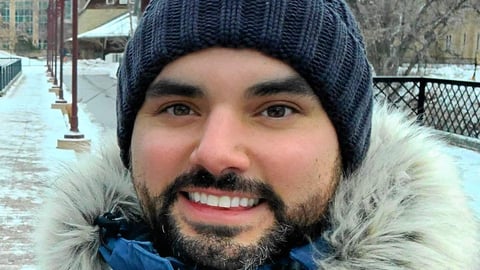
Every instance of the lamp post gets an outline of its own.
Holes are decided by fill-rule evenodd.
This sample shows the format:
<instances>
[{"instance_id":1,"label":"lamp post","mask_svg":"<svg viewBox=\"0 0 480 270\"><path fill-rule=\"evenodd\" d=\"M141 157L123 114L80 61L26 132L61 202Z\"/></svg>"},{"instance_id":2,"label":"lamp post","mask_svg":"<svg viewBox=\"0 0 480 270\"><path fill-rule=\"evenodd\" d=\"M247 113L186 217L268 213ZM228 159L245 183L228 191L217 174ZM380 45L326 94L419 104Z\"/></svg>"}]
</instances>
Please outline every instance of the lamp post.
<instances>
[{"instance_id":1,"label":"lamp post","mask_svg":"<svg viewBox=\"0 0 480 270\"><path fill-rule=\"evenodd\" d=\"M141 0L141 13L142 13L144 12L146 7L150 1L148 0Z\"/></svg>"},{"instance_id":2,"label":"lamp post","mask_svg":"<svg viewBox=\"0 0 480 270\"><path fill-rule=\"evenodd\" d=\"M47 10L47 68L48 76L51 77L53 76L52 63L52 56L53 42L52 38L53 34L53 19L54 17L52 13L53 7L53 0L49 0L49 2Z\"/></svg>"},{"instance_id":3,"label":"lamp post","mask_svg":"<svg viewBox=\"0 0 480 270\"><path fill-rule=\"evenodd\" d=\"M55 103L66 103L63 96L63 61L64 39L64 0L57 0L58 2L58 11L60 19L60 28L59 32L60 36L59 41L59 53L60 57L59 62L60 60L60 71L59 76L60 82L58 86L58 98Z\"/></svg>"},{"instance_id":4,"label":"lamp post","mask_svg":"<svg viewBox=\"0 0 480 270\"><path fill-rule=\"evenodd\" d=\"M77 71L78 49L78 0L72 0L72 84L71 88L72 92L72 102L69 111L70 132L64 135L64 138L57 140L57 148L69 149L73 149L76 151L89 151L90 147L90 140L85 138L85 136L79 131L78 124L77 90Z\"/></svg>"},{"instance_id":5,"label":"lamp post","mask_svg":"<svg viewBox=\"0 0 480 270\"><path fill-rule=\"evenodd\" d=\"M47 73L48 75L49 69L49 59L50 39L50 5L48 5L47 10L47 38L46 36L47 41L46 56L46 61Z\"/></svg>"},{"instance_id":6,"label":"lamp post","mask_svg":"<svg viewBox=\"0 0 480 270\"><path fill-rule=\"evenodd\" d=\"M71 138L77 139L80 138L84 138L83 134L79 134L78 123L78 118L77 111L78 113L77 100L77 71L78 49L78 0L72 0L72 105L70 121L70 131L74 133L69 137L65 134L65 138Z\"/></svg>"},{"instance_id":7,"label":"lamp post","mask_svg":"<svg viewBox=\"0 0 480 270\"><path fill-rule=\"evenodd\" d=\"M54 40L54 48L53 52L54 62L54 79L53 84L58 87L57 72L57 67L58 47L58 4L59 0L55 1L55 6L52 13L54 14L53 26L54 32L53 30Z\"/></svg>"}]
</instances>

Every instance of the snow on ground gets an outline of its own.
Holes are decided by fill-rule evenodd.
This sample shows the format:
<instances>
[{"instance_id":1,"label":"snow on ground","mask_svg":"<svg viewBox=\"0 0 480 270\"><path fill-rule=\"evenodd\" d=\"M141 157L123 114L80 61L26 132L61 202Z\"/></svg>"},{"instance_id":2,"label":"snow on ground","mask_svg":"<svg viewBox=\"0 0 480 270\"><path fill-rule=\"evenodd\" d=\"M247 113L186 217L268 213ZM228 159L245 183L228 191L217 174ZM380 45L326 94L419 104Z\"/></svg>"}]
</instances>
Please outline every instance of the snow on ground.
<instances>
[{"instance_id":1,"label":"snow on ground","mask_svg":"<svg viewBox=\"0 0 480 270\"><path fill-rule=\"evenodd\" d=\"M480 82L480 66L477 66L476 73L475 72L475 66L466 64L460 65L455 65L440 64L436 65L428 65L425 67L417 67L412 70L410 75L415 76L425 76L444 79L460 80L473 81ZM401 74L405 69L405 67L401 67L399 73ZM472 80L474 73L475 73L475 79L476 80Z\"/></svg>"},{"instance_id":2,"label":"snow on ground","mask_svg":"<svg viewBox=\"0 0 480 270\"><path fill-rule=\"evenodd\" d=\"M467 193L471 198L470 202L474 210L480 219L480 152L470 150L451 146L444 151L452 157L453 157L456 163L460 169L459 172L461 177L464 181L463 186Z\"/></svg>"},{"instance_id":3,"label":"snow on ground","mask_svg":"<svg viewBox=\"0 0 480 270\"><path fill-rule=\"evenodd\" d=\"M473 81L472 77L474 73L474 65L462 65L458 66L452 65L453 66L445 65L441 65L439 66L430 68L426 72L429 76L441 78L445 78L461 80L466 80ZM480 82L480 67L477 67L477 73L476 71L475 81Z\"/></svg>"},{"instance_id":4,"label":"snow on ground","mask_svg":"<svg viewBox=\"0 0 480 270\"><path fill-rule=\"evenodd\" d=\"M34 217L36 210L43 203L42 196L45 189L56 173L55 169L65 163L75 161L78 157L73 151L56 149L57 140L69 131L68 119L58 110L50 109L50 105L55 101L55 95L48 92L50 85L45 74L45 61L22 58L23 74L13 85L4 97L0 98L0 163L0 227L0 269L19 269L28 270L35 269L32 251L32 240L30 235L35 223ZM450 147L444 151L451 155L459 165L466 191L475 199L472 204L480 217L480 153L456 147ZM100 74L115 76L118 64L95 60L79 60L78 72L83 75ZM92 140L92 149L97 148L102 132L90 117L84 106L79 103L79 116L80 130L87 138ZM473 70L463 66L442 66L425 75L437 76L453 79L466 79L473 74ZM68 61L65 65L66 70L72 66ZM0 53L0 57L5 54Z\"/></svg>"},{"instance_id":5,"label":"snow on ground","mask_svg":"<svg viewBox=\"0 0 480 270\"><path fill-rule=\"evenodd\" d=\"M56 99L55 94L47 92L51 86L47 81L45 62L29 59L23 59L23 73L0 100L0 214L0 269L33 269L34 264L32 238L31 234L36 223L34 217L36 210L41 205L44 191L56 174L55 170L67 163L74 162L77 158L77 154L71 150L56 149L58 139L62 139L65 134L69 133L69 123L67 117L56 109L51 109L51 105ZM92 148L98 147L98 139L101 135L97 126L92 123L80 105L78 113L80 130L87 138L92 140Z\"/></svg>"},{"instance_id":6,"label":"snow on ground","mask_svg":"<svg viewBox=\"0 0 480 270\"><path fill-rule=\"evenodd\" d=\"M119 63L108 63L101 59L87 59L85 60L79 60L77 64L78 74L85 75L108 75L113 78L116 78L116 72L118 68ZM71 62L67 62L65 67L71 67Z\"/></svg>"}]
</instances>

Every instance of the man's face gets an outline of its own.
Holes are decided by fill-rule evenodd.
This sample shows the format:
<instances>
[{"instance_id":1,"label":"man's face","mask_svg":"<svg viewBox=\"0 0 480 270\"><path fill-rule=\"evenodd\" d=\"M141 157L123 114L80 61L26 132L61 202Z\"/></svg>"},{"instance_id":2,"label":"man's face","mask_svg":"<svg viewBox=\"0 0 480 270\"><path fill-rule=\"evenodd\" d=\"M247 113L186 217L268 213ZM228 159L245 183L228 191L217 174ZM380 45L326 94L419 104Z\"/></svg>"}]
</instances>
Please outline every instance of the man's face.
<instances>
[{"instance_id":1,"label":"man's face","mask_svg":"<svg viewBox=\"0 0 480 270\"><path fill-rule=\"evenodd\" d=\"M316 237L328 203L340 175L339 145L334 127L308 84L287 64L252 50L211 48L182 57L167 65L156 78L147 91L145 100L137 115L132 138L131 157L133 180L143 208L154 234L154 244L162 255L168 254L210 268L234 269L265 262L308 237Z\"/></svg>"}]
</instances>

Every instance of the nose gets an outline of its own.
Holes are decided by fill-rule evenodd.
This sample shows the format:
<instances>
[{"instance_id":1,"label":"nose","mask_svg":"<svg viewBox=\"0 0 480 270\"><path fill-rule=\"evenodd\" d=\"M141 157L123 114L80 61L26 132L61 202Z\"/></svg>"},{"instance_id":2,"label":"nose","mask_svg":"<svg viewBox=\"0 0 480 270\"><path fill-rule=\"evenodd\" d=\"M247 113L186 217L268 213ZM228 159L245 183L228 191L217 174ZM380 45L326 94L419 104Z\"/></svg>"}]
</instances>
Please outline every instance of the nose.
<instances>
[{"instance_id":1,"label":"nose","mask_svg":"<svg viewBox=\"0 0 480 270\"><path fill-rule=\"evenodd\" d=\"M204 123L202 132L197 144L190 157L191 161L194 166L200 166L204 168L214 175L218 176L228 172L232 172L241 173L246 171L250 165L250 161L245 142L249 139L248 134L248 130L243 123L241 119L233 113L226 110L218 110L210 113Z\"/></svg>"}]
</instances>

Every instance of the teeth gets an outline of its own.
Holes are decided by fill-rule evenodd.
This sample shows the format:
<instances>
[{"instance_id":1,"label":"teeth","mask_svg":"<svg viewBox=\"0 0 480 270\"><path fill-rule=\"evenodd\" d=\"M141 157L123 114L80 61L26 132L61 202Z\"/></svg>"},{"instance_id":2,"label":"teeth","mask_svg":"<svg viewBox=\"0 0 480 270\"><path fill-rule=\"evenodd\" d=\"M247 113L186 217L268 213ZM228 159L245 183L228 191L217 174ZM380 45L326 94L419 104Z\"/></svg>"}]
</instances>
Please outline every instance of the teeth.
<instances>
[{"instance_id":1,"label":"teeth","mask_svg":"<svg viewBox=\"0 0 480 270\"><path fill-rule=\"evenodd\" d=\"M220 207L224 207L226 208L231 207L231 200L230 198L226 196L222 196L218 201L218 206Z\"/></svg>"},{"instance_id":2,"label":"teeth","mask_svg":"<svg viewBox=\"0 0 480 270\"><path fill-rule=\"evenodd\" d=\"M240 201L240 206L245 207L249 206L248 205L249 199L247 198L241 198Z\"/></svg>"},{"instance_id":3,"label":"teeth","mask_svg":"<svg viewBox=\"0 0 480 270\"><path fill-rule=\"evenodd\" d=\"M208 195L207 201L207 205L212 206L216 206L214 207L218 206L219 198L216 196L212 195Z\"/></svg>"},{"instance_id":4,"label":"teeth","mask_svg":"<svg viewBox=\"0 0 480 270\"><path fill-rule=\"evenodd\" d=\"M200 195L200 201L202 204L206 204L207 202L207 195L203 193L201 194Z\"/></svg>"},{"instance_id":5,"label":"teeth","mask_svg":"<svg viewBox=\"0 0 480 270\"><path fill-rule=\"evenodd\" d=\"M201 197L199 193L193 193L194 200L195 202L199 202Z\"/></svg>"},{"instance_id":6,"label":"teeth","mask_svg":"<svg viewBox=\"0 0 480 270\"><path fill-rule=\"evenodd\" d=\"M236 197L235 197L231 199L230 206L233 207L238 207L240 206L239 201L240 203L240 198Z\"/></svg>"},{"instance_id":7,"label":"teeth","mask_svg":"<svg viewBox=\"0 0 480 270\"><path fill-rule=\"evenodd\" d=\"M216 207L228 208L237 207L252 207L258 204L259 199L223 196L219 196L203 193L197 192L188 193L189 200L194 202L211 206Z\"/></svg>"}]
</instances>

